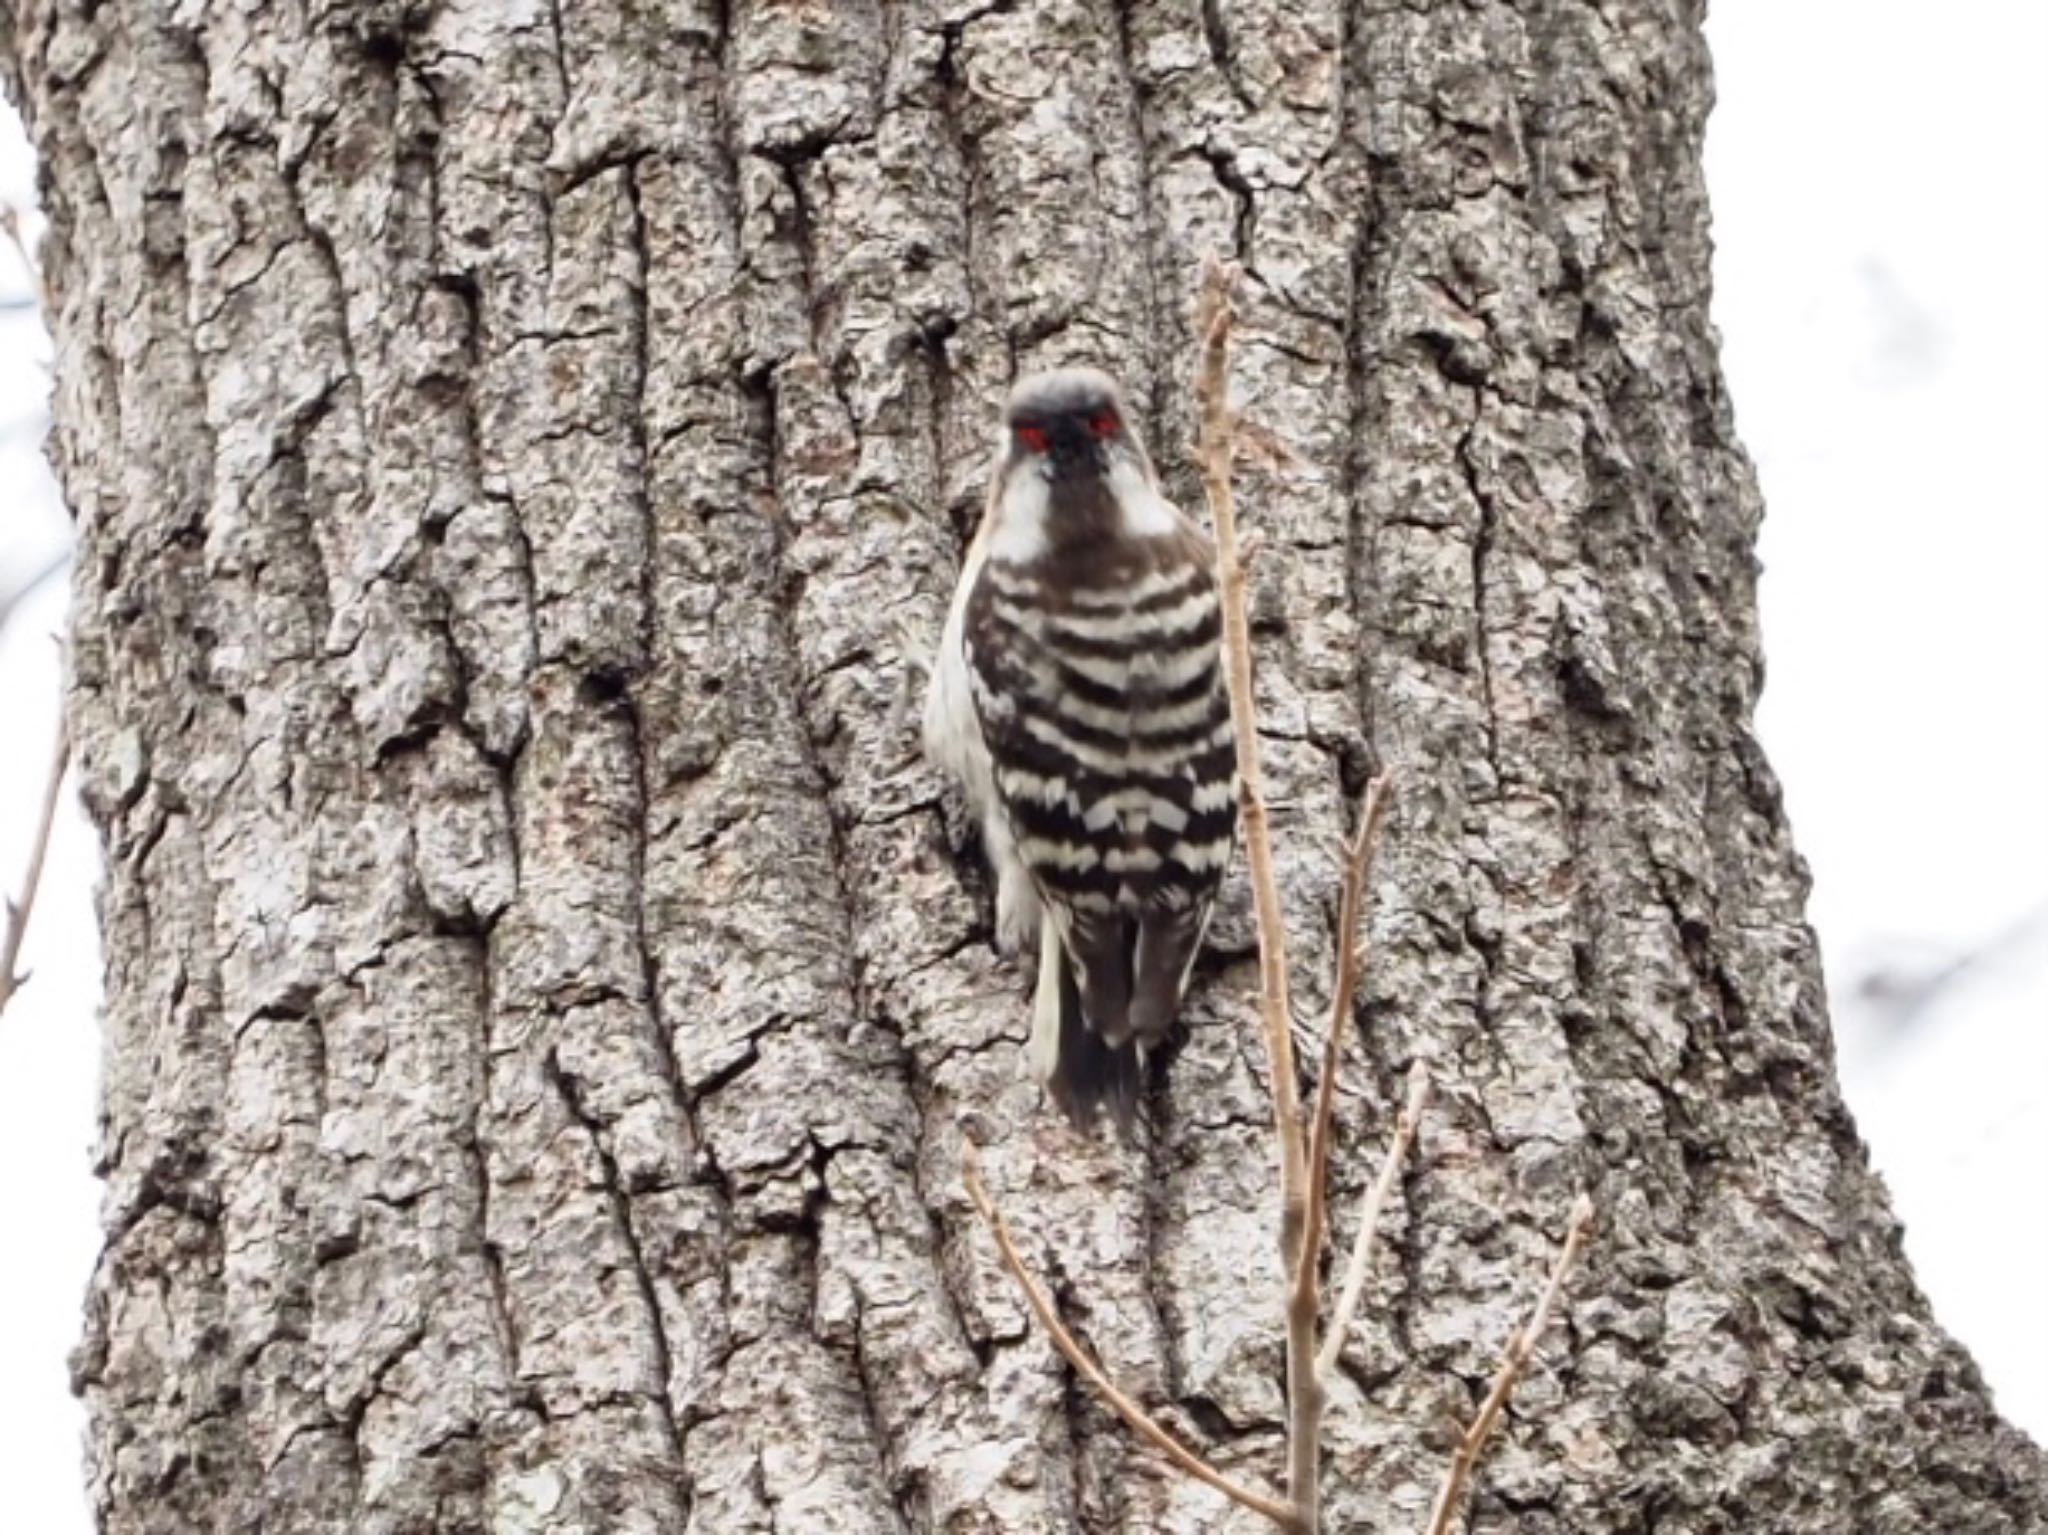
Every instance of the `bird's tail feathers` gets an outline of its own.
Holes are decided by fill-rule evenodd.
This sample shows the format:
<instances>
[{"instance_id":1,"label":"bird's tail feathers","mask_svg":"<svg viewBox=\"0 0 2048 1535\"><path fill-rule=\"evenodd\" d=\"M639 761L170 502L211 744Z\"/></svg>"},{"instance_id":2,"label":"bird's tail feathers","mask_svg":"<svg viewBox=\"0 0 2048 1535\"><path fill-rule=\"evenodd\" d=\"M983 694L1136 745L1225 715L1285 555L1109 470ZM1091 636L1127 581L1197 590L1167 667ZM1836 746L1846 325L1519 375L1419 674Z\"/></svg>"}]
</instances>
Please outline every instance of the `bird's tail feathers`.
<instances>
[{"instance_id":1,"label":"bird's tail feathers","mask_svg":"<svg viewBox=\"0 0 2048 1535\"><path fill-rule=\"evenodd\" d=\"M1039 970L1034 1001L1034 1022L1029 1051L1030 1067L1059 1107L1079 1129L1089 1129L1098 1110L1107 1107L1121 1130L1128 1131L1134 1122L1143 1079L1143 1057L1138 1043L1114 1047L1088 1026L1082 1007L1081 992L1050 913L1042 917Z\"/></svg>"}]
</instances>

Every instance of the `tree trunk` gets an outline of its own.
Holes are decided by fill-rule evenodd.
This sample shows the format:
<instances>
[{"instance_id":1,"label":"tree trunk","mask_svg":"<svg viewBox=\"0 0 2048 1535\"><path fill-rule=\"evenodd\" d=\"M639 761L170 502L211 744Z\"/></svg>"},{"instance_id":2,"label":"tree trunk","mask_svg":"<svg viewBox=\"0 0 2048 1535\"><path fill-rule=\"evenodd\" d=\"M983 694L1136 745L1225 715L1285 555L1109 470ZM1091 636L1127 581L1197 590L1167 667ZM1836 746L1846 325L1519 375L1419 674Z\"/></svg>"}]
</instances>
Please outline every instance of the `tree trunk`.
<instances>
[{"instance_id":1,"label":"tree trunk","mask_svg":"<svg viewBox=\"0 0 2048 1535\"><path fill-rule=\"evenodd\" d=\"M1280 1473L1274 1184L1240 870L1181 1050L1137 1145L1078 1142L1022 1073L1026 976L992 954L989 896L957 805L915 755L913 654L932 643L979 500L996 401L1019 369L1085 359L1125 379L1182 504L1198 504L1187 441L1194 265L1212 247L1249 268L1238 390L1292 457L1246 469L1265 742L1293 943L1326 979L1345 803L1375 764L1400 774L1339 1145L1339 1242L1412 1059L1440 1083L1330 1415L1330 1528L1409 1531L1581 1185L1603 1211L1595 1250L1485 1472L1475 1530L2000 1532L2048 1528L2048 1470L1930 1317L1836 1085L1803 871L1750 723L1761 675L1752 548L1760 507L1715 361L1700 139L1711 88L1696 4L840 0L155 6L7 0L0 54L44 160L60 470L79 524L71 716L106 859L105 1246L76 1363L106 1531L1195 1532L1259 1527L1142 1451L1070 1380L997 1265L958 1178L963 1135L1077 1327L1121 1378L1247 1480Z\"/></svg>"}]
</instances>

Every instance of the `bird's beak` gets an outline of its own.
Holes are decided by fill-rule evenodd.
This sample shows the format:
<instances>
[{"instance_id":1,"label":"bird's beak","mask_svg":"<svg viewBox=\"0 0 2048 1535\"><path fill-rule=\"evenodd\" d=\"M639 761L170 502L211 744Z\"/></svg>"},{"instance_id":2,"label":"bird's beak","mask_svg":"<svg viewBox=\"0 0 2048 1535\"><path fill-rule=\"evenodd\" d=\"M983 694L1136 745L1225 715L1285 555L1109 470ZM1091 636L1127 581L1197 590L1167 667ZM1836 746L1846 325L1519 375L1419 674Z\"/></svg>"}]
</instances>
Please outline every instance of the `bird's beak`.
<instances>
[{"instance_id":1,"label":"bird's beak","mask_svg":"<svg viewBox=\"0 0 2048 1535\"><path fill-rule=\"evenodd\" d=\"M1099 472L1104 464L1100 443L1080 421L1059 421L1049 427L1050 446L1047 455L1056 476L1075 476Z\"/></svg>"}]
</instances>

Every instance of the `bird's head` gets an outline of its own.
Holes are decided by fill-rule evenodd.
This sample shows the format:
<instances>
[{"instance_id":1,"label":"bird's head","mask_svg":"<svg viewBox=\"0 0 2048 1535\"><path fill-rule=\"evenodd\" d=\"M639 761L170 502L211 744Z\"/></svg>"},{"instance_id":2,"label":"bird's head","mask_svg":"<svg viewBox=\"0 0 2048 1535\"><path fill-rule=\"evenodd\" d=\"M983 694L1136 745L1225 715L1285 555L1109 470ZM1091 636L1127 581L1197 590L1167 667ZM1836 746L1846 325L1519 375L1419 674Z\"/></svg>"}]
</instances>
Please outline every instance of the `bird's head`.
<instances>
[{"instance_id":1,"label":"bird's head","mask_svg":"<svg viewBox=\"0 0 2048 1535\"><path fill-rule=\"evenodd\" d=\"M1009 395L1004 416L1012 465L1033 465L1049 482L1105 479L1125 460L1149 481L1150 465L1129 418L1121 390L1109 375L1095 368L1075 367L1034 373L1018 381Z\"/></svg>"}]
</instances>

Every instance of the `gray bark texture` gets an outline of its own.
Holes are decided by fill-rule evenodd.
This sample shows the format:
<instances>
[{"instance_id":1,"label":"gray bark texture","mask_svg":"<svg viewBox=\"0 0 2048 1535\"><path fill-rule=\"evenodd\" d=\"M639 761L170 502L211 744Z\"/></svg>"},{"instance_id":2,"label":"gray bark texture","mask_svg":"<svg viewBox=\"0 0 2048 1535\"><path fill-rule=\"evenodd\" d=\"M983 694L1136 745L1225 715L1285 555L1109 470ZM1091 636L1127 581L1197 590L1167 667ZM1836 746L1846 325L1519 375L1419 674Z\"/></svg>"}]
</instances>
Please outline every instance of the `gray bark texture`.
<instances>
[{"instance_id":1,"label":"gray bark texture","mask_svg":"<svg viewBox=\"0 0 2048 1535\"><path fill-rule=\"evenodd\" d=\"M958 804L916 755L913 660L934 641L979 500L998 399L1021 369L1088 360L1126 380L1181 503L1199 504L1188 447L1193 273L1210 248L1247 267L1237 391L1293 456L1246 467L1264 739L1304 1020L1328 988L1340 832L1372 767L1399 773L1339 1131L1335 1238L1346 1245L1408 1063L1428 1060L1439 1083L1329 1415L1329 1528L1411 1531L1581 1186L1602 1211L1595 1246L1484 1470L1471 1529L1506 1532L2001 1532L2048 1529L2048 1470L1931 1318L1837 1086L1803 870L1750 722L1761 676L1753 545L1761 505L1717 369L1700 145L1711 89L1696 0L980 0L434 0L320 5L3 0L0 57L43 160L59 467L79 528L71 706L85 796L105 839L104 1246L76 1359L98 1520L109 1532L1211 1532L1261 1527L1131 1444L1034 1330L961 1190L962 1135L1076 1327L1119 1378L1238 1476L1272 1485L1281 1470L1275 1175L1241 866L1154 1121L1134 1145L1077 1140L1022 1074L1026 977L992 953L990 896Z\"/></svg>"}]
</instances>

